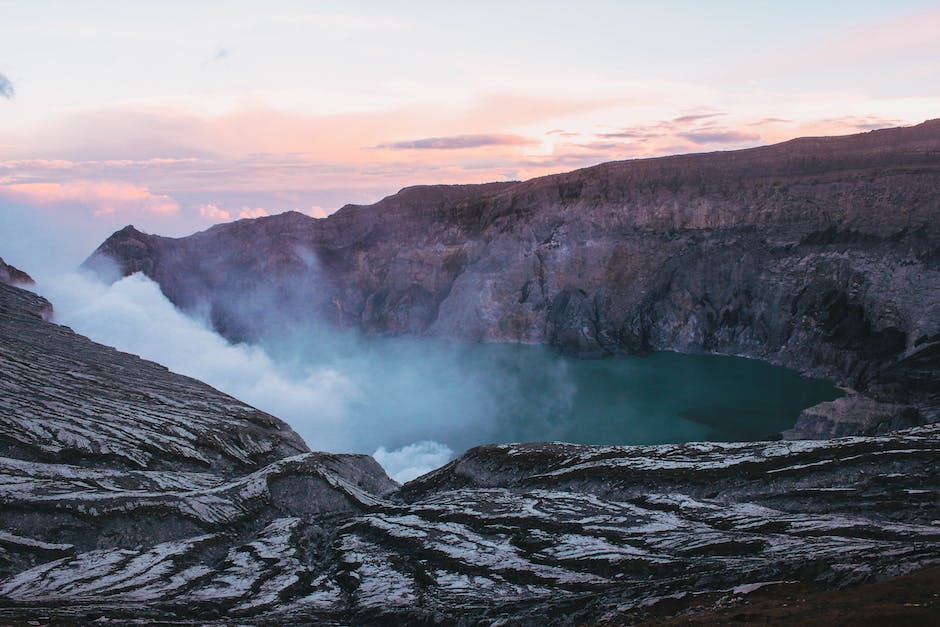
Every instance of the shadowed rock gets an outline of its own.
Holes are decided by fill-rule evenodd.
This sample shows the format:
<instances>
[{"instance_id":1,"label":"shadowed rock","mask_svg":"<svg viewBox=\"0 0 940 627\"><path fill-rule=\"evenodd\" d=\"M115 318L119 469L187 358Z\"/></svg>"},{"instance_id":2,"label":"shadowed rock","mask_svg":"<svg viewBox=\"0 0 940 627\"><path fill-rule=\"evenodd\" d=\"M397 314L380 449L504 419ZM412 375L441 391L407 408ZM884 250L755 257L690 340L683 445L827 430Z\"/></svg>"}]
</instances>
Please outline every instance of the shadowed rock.
<instances>
[{"instance_id":1,"label":"shadowed rock","mask_svg":"<svg viewBox=\"0 0 940 627\"><path fill-rule=\"evenodd\" d=\"M31 276L15 267L5 263L0 257L0 283L5 283L11 285L31 285L35 283Z\"/></svg>"},{"instance_id":2,"label":"shadowed rock","mask_svg":"<svg viewBox=\"0 0 940 627\"><path fill-rule=\"evenodd\" d=\"M923 418L913 406L890 403L880 403L872 399L857 395L851 395L828 402L821 403L802 412L793 428L783 432L782 436L788 440L809 439L822 439L852 435L873 435L902 429L922 424Z\"/></svg>"}]
</instances>

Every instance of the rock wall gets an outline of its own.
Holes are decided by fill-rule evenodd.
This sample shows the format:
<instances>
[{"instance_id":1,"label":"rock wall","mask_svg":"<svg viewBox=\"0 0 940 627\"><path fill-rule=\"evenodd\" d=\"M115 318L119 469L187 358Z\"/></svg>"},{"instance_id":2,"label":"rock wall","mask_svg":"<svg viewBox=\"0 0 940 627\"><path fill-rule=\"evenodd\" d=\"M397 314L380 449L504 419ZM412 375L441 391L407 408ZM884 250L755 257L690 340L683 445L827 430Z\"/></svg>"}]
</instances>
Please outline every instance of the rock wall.
<instances>
[{"instance_id":1,"label":"rock wall","mask_svg":"<svg viewBox=\"0 0 940 627\"><path fill-rule=\"evenodd\" d=\"M15 267L7 264L0 257L0 283L4 283L12 285L31 285L35 283L31 276Z\"/></svg>"},{"instance_id":2,"label":"rock wall","mask_svg":"<svg viewBox=\"0 0 940 627\"><path fill-rule=\"evenodd\" d=\"M208 311L219 331L233 339L253 338L289 324L324 319L381 334L424 334L478 341L547 343L567 353L586 356L665 350L746 355L832 379L885 400L936 408L940 392L940 194L940 120L844 137L800 139L765 148L611 163L518 183L408 188L371 206L347 206L321 221L293 213L220 225L180 240L151 236L127 226L103 243L84 265L121 276L141 270L158 282L167 296L182 309Z\"/></svg>"}]
</instances>

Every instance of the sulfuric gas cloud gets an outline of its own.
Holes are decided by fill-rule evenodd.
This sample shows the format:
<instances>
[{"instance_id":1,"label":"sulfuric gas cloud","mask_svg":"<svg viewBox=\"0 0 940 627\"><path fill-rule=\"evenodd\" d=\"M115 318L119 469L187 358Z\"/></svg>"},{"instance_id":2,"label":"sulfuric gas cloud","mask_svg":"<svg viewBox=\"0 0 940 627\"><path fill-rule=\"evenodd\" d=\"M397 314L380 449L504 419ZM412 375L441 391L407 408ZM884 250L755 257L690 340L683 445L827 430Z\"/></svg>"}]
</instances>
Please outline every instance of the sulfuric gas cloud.
<instances>
[{"instance_id":1,"label":"sulfuric gas cloud","mask_svg":"<svg viewBox=\"0 0 940 627\"><path fill-rule=\"evenodd\" d=\"M202 321L183 314L164 297L157 284L141 274L130 275L109 285L86 275L72 272L40 280L39 291L55 304L56 320L95 340L168 366L171 370L200 380L287 421L314 450L371 453L397 481L405 481L438 467L468 446L497 439L503 417L531 411L534 418L564 413L574 393L563 361L545 360L538 373L548 386L539 395L537 408L521 388L515 361L494 359L476 347L426 339L373 339L318 326L305 328L270 344L231 344ZM550 424L539 432L551 435Z\"/></svg>"},{"instance_id":2,"label":"sulfuric gas cloud","mask_svg":"<svg viewBox=\"0 0 940 627\"><path fill-rule=\"evenodd\" d=\"M526 416L529 438L549 439L557 430L548 417L564 414L571 406L575 390L562 359L525 363L527 383L519 377L520 364L507 352L502 358L477 347L427 339L370 338L314 321L300 325L295 311L285 311L281 317L277 299L263 293L238 305L241 317L256 317L262 329L271 330L249 343L232 343L214 331L208 315L180 312L163 294L158 285L140 273L109 283L75 269L81 258L71 235L28 214L6 211L7 230L0 236L0 256L30 273L39 281L35 289L54 303L56 320L91 339L163 364L174 371L198 379L288 422L314 450L373 454L395 480L405 481L440 466L465 449L479 443L505 440L507 417ZM316 258L308 256L305 271L316 272Z\"/></svg>"}]
</instances>

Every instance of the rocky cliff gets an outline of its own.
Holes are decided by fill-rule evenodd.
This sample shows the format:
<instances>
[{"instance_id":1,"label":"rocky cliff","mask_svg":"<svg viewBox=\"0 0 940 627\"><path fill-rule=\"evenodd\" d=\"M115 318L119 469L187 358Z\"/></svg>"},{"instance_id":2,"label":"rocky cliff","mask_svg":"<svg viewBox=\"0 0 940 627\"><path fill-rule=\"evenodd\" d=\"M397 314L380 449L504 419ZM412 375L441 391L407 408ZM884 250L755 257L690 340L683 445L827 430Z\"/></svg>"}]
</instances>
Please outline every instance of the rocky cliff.
<instances>
[{"instance_id":1,"label":"rocky cliff","mask_svg":"<svg viewBox=\"0 0 940 627\"><path fill-rule=\"evenodd\" d=\"M769 361L835 380L883 400L916 406L929 419L937 418L940 376L940 119L919 125L843 137L805 138L756 149L619 162L521 182L408 188L371 206L347 206L323 220L294 213L224 224L179 240L147 235L129 226L111 236L88 260L85 267L124 275L141 270L158 282L168 297L182 309L208 311L219 331L231 338L254 338L290 322L324 318L373 333L434 335L471 340L548 343L565 352L585 356L665 350L738 354Z\"/></svg>"},{"instance_id":2,"label":"rocky cliff","mask_svg":"<svg viewBox=\"0 0 940 627\"><path fill-rule=\"evenodd\" d=\"M641 447L587 447L556 444L480 446L437 471L399 488L370 457L311 453L286 425L205 385L138 358L95 343L45 319L49 303L29 292L0 283L0 608L0 622L157 622L161 624L466 624L625 623L673 614L680 605L728 608L778 581L798 581L833 587L903 574L940 561L940 425L918 427L884 436L797 443L701 444ZM894 601L894 616L925 611Z\"/></svg>"},{"instance_id":3,"label":"rocky cliff","mask_svg":"<svg viewBox=\"0 0 940 627\"><path fill-rule=\"evenodd\" d=\"M4 283L12 285L31 285L35 283L31 276L19 269L6 263L0 257L0 283Z\"/></svg>"}]
</instances>

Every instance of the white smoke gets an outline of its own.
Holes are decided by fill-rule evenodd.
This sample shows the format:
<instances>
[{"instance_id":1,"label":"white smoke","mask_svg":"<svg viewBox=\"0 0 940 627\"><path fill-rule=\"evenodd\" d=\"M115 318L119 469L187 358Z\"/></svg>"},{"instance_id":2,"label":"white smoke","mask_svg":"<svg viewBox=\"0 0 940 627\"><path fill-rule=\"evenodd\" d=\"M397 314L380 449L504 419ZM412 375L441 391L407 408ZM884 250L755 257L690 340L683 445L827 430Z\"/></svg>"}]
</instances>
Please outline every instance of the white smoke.
<instances>
[{"instance_id":1,"label":"white smoke","mask_svg":"<svg viewBox=\"0 0 940 627\"><path fill-rule=\"evenodd\" d=\"M322 329L299 335L285 345L267 346L229 343L206 324L181 312L168 301L156 283L141 274L130 275L109 285L81 273L67 273L41 278L37 289L54 304L57 321L92 339L164 365L174 371L195 378L288 422L313 450L371 453L394 479L404 482L440 466L471 445L498 440L508 416L518 416L540 404L531 421L569 406L574 392L563 362L545 362L542 373L552 391L540 390L537 402L521 393L513 362L501 364L482 358L470 347L426 340L386 339L379 341ZM550 436L550 424L538 432Z\"/></svg>"},{"instance_id":2,"label":"white smoke","mask_svg":"<svg viewBox=\"0 0 940 627\"><path fill-rule=\"evenodd\" d=\"M404 482L436 468L471 446L493 442L563 440L599 443L649 443L692 440L709 436L711 423L731 432L731 438L762 437L776 430L761 425L792 399L789 390L800 391L795 381L769 389L763 375L750 369L733 372L700 360L669 361L666 355L644 366L633 360L615 361L600 369L587 362L575 367L569 361L538 347L477 346L416 338L371 338L297 318L276 294L257 293L242 301L240 315L269 331L258 344L232 344L214 331L211 325L181 312L169 302L156 283L139 273L108 284L85 275L62 271L64 254L46 255L47 247L17 246L14 237L0 233L0 252L9 263L36 274L37 289L54 304L57 320L94 340L163 364L176 372L196 378L288 422L313 450L372 454L393 478ZM306 260L303 273L316 288L316 259ZM750 400L741 398L741 380L750 380L755 391ZM804 406L834 397L820 387L821 396ZM780 429L790 425L792 419L783 414Z\"/></svg>"},{"instance_id":3,"label":"white smoke","mask_svg":"<svg viewBox=\"0 0 940 627\"><path fill-rule=\"evenodd\" d=\"M427 473L445 464L453 458L454 454L450 448L440 443L428 441L421 441L390 452L384 447L379 447L373 454L373 456L395 481L402 483Z\"/></svg>"},{"instance_id":4,"label":"white smoke","mask_svg":"<svg viewBox=\"0 0 940 627\"><path fill-rule=\"evenodd\" d=\"M342 424L348 413L347 401L359 393L354 383L340 372L329 368L309 368L290 372L276 364L262 348L250 345L233 345L198 321L183 314L168 301L154 282L141 274L134 274L108 285L81 274L71 273L39 282L39 291L54 303L56 321L95 340L164 365L175 372L199 379L250 404L287 420L313 447L330 450L350 449L354 446Z\"/></svg>"},{"instance_id":5,"label":"white smoke","mask_svg":"<svg viewBox=\"0 0 940 627\"><path fill-rule=\"evenodd\" d=\"M76 220L61 222L43 214L0 203L4 227L0 232L0 257L31 274L37 281L36 289L53 303L57 321L99 342L165 365L172 370L199 380L288 422L313 450L373 454L392 477L403 482L447 462L456 454L475 444L512 439L551 439L557 426L544 418L570 408L575 389L561 360L546 360L537 367L525 367L541 377L535 396L518 376L518 362L491 358L468 346L416 339L370 339L317 324L296 329L264 293L242 313L260 321L265 328L292 328L291 332L268 340L264 345L232 344L215 332L209 324L181 312L168 301L157 284L139 273L108 284L73 270L103 236ZM531 431L524 434L506 426L514 421L534 425ZM305 259L304 277L316 275L316 259Z\"/></svg>"}]
</instances>

